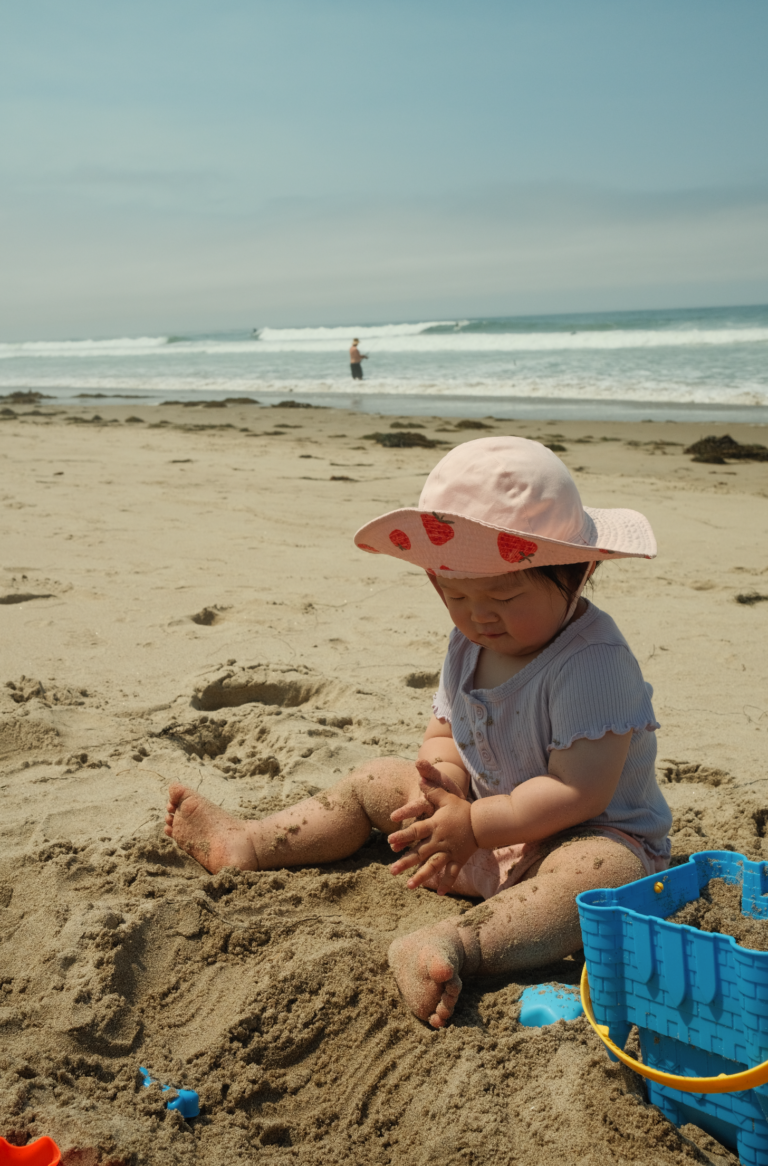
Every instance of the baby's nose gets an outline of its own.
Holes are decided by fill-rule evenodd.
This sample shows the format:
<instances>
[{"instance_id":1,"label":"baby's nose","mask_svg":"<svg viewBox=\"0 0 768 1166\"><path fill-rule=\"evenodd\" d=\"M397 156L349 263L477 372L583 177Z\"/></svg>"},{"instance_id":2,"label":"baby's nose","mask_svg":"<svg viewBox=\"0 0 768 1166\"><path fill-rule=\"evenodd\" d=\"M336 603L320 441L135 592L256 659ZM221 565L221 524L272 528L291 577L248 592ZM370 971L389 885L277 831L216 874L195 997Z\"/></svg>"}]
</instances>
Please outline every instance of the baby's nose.
<instances>
[{"instance_id":1,"label":"baby's nose","mask_svg":"<svg viewBox=\"0 0 768 1166\"><path fill-rule=\"evenodd\" d=\"M497 621L498 617L496 613L488 609L479 607L474 609L472 614L474 622L479 623L492 623Z\"/></svg>"}]
</instances>

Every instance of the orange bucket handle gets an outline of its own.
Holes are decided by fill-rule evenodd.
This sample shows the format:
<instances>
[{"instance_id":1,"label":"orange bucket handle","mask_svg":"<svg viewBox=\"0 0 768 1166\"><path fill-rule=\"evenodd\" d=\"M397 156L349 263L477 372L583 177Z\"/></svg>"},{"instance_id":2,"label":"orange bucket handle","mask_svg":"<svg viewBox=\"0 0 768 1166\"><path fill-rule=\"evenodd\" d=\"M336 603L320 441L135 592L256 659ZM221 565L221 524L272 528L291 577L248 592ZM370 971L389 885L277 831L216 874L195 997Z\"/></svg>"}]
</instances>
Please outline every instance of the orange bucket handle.
<instances>
[{"instance_id":1,"label":"orange bucket handle","mask_svg":"<svg viewBox=\"0 0 768 1166\"><path fill-rule=\"evenodd\" d=\"M627 1054L610 1039L608 1026L598 1024L593 1011L590 994L587 967L585 963L582 973L580 988L581 999L588 1021L606 1047L623 1063L642 1076L657 1083L683 1092L694 1093L725 1093L751 1089L768 1083L768 1061L734 1074L721 1074L715 1077L689 1077L664 1072L643 1064Z\"/></svg>"}]
</instances>

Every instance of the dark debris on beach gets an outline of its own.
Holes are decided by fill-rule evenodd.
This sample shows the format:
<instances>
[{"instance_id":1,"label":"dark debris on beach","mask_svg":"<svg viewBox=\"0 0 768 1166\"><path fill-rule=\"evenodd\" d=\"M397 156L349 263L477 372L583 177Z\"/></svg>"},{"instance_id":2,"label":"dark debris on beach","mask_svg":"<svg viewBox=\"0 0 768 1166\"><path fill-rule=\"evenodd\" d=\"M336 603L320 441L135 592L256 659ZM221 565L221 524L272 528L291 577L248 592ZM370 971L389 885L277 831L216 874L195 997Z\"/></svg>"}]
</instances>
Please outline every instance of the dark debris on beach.
<instances>
[{"instance_id":1,"label":"dark debris on beach","mask_svg":"<svg viewBox=\"0 0 768 1166\"><path fill-rule=\"evenodd\" d=\"M741 444L727 434L720 437L710 435L701 439L685 449L684 454L693 455L692 460L696 462L710 464L726 464L726 460L739 460L768 461L768 448L760 444Z\"/></svg>"},{"instance_id":2,"label":"dark debris on beach","mask_svg":"<svg viewBox=\"0 0 768 1166\"><path fill-rule=\"evenodd\" d=\"M28 390L24 391L20 390L16 390L4 395L0 395L0 399L15 404L35 404L46 398L52 399L51 395L36 391Z\"/></svg>"},{"instance_id":3,"label":"dark debris on beach","mask_svg":"<svg viewBox=\"0 0 768 1166\"><path fill-rule=\"evenodd\" d=\"M374 441L385 447L394 448L416 447L429 448L436 448L440 443L426 437L420 433L406 430L393 433L373 433L364 435L364 439Z\"/></svg>"}]
</instances>

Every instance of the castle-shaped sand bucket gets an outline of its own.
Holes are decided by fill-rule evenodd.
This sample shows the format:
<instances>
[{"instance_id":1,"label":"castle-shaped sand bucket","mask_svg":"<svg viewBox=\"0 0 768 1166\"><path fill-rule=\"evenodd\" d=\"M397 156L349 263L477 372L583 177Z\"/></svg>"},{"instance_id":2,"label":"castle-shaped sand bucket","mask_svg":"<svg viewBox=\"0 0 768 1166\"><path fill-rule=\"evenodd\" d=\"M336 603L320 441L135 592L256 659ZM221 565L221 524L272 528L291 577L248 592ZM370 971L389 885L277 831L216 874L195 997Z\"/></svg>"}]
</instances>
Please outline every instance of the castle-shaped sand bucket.
<instances>
[{"instance_id":1,"label":"castle-shaped sand bucket","mask_svg":"<svg viewBox=\"0 0 768 1166\"><path fill-rule=\"evenodd\" d=\"M697 854L682 865L620 888L584 892L577 897L586 961L582 982L582 998L587 1016L611 1054L648 1079L649 1098L676 1126L691 1121L737 1152L743 1166L768 1166L768 953L745 949L727 936L665 921L686 903L696 899L711 878L742 886L742 913L768 919L768 866L730 852L709 851ZM639 1026L642 1064L622 1051L632 1024Z\"/></svg>"}]
</instances>

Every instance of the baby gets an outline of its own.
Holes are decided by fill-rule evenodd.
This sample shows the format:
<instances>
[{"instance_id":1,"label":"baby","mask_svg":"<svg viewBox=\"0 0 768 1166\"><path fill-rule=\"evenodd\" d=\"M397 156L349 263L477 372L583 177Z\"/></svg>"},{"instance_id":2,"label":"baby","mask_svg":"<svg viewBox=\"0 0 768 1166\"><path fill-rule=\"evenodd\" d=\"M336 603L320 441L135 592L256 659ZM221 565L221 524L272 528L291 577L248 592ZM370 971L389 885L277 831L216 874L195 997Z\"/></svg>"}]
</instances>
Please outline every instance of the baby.
<instances>
[{"instance_id":1,"label":"baby","mask_svg":"<svg viewBox=\"0 0 768 1166\"><path fill-rule=\"evenodd\" d=\"M508 973L549 963L582 947L575 895L590 888L617 887L668 866L671 815L655 780L655 714L637 662L612 619L581 596L582 590L601 560L655 557L656 544L648 521L636 511L585 509L568 471L556 455L537 442L515 437L492 437L463 443L443 458L428 477L417 507L398 510L366 524L354 538L361 550L390 555L425 569L454 624L430 720L417 759L385 758L363 764L324 793L260 821L237 820L181 784L171 786L165 832L212 873L230 865L250 871L332 862L354 853L377 827L401 857L390 866L394 875L409 871L407 885L487 900L463 914L422 928L392 943L388 957L403 996L415 1014L437 1028L449 1022L465 977Z\"/></svg>"}]
</instances>

